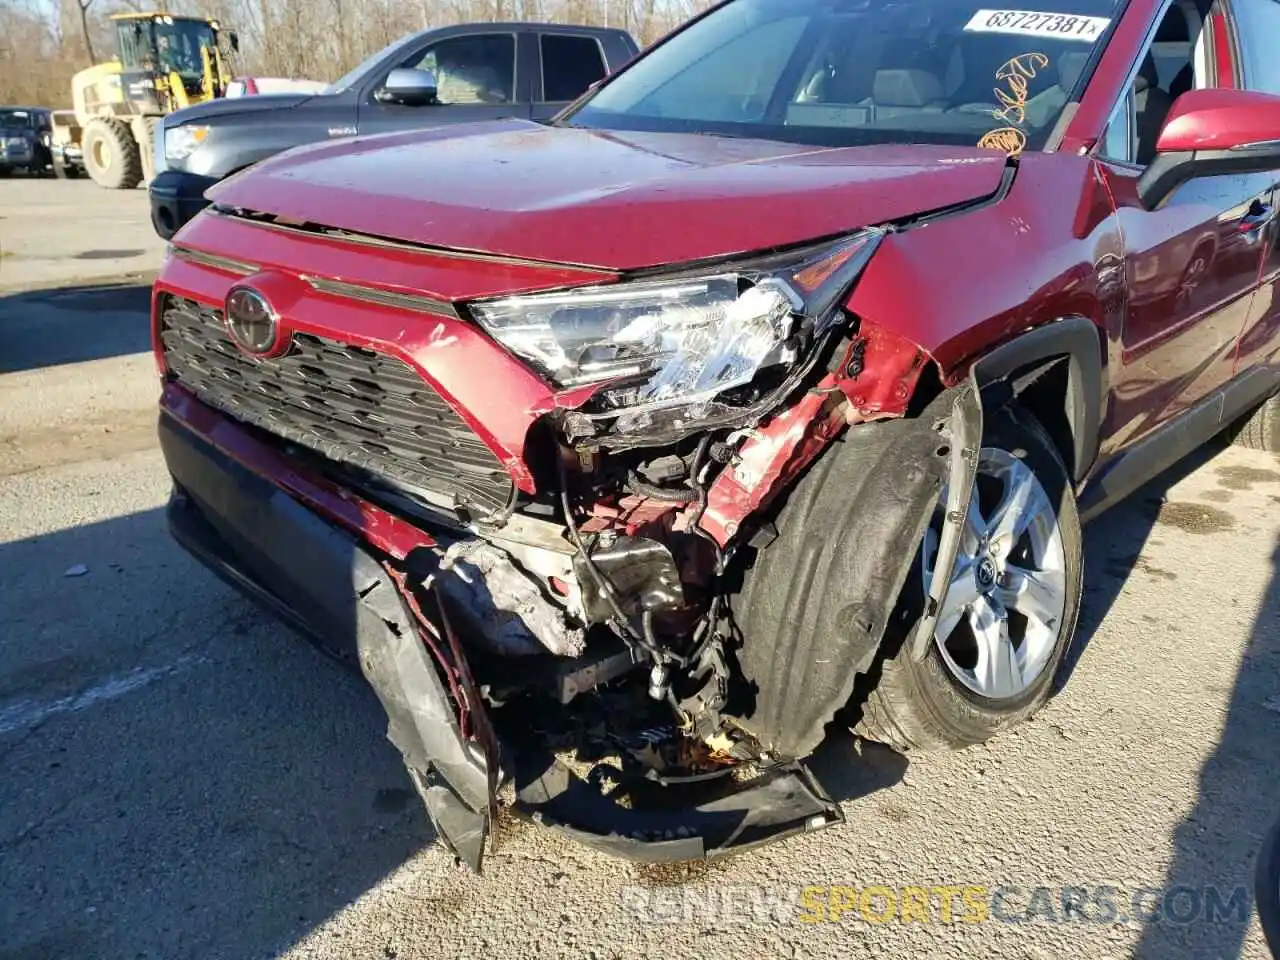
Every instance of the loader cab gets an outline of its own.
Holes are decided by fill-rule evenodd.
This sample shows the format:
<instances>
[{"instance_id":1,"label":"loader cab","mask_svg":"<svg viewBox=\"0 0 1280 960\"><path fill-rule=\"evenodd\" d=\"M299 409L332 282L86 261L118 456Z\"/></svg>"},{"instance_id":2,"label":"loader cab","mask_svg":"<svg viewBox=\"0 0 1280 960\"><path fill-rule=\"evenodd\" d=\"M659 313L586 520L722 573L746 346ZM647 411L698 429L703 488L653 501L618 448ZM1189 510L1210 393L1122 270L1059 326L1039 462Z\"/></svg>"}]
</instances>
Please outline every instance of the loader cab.
<instances>
[{"instance_id":1,"label":"loader cab","mask_svg":"<svg viewBox=\"0 0 1280 960\"><path fill-rule=\"evenodd\" d=\"M123 96L134 108L133 112L145 115L166 114L175 110L224 95L229 78L225 52L219 48L219 29L216 21L159 14L121 15L115 17ZM228 34L230 48L238 47L234 34Z\"/></svg>"}]
</instances>

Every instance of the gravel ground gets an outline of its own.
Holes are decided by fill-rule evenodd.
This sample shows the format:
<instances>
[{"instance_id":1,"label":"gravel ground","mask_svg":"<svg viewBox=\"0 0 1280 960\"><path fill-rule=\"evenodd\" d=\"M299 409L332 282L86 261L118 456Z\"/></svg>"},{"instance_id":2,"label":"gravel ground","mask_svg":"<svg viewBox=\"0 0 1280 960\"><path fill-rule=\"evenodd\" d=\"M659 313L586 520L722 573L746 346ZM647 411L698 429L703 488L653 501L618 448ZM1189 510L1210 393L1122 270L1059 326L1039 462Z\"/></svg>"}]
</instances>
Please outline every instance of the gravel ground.
<instances>
[{"instance_id":1,"label":"gravel ground","mask_svg":"<svg viewBox=\"0 0 1280 960\"><path fill-rule=\"evenodd\" d=\"M168 541L161 510L168 484L153 438L155 375L146 344L145 291L126 281L0 297L0 785L0 958L229 957L793 957L824 956L1262 958L1266 953L1252 912L1231 909L1234 889L1250 883L1257 845L1280 810L1280 460L1235 449L1209 449L1087 529L1087 594L1078 661L1064 689L1035 721L979 749L912 760L840 737L823 750L819 775L843 801L848 824L709 867L648 869L609 859L526 824L506 823L483 880L458 871L439 850L384 731L384 718L371 692L214 580ZM63 210L58 189L130 238L145 225L146 199L74 184L0 183L6 250L21 190L38 188L40 209ZM10 263L0 283L82 285L82 277L27 273L16 280ZM928 896L928 921L905 919L899 905ZM160 251L154 243L125 270L154 270ZM960 887L946 923L939 886ZM1202 918L1218 898L1226 905L1217 923ZM140 243L111 236L111 249L142 249Z\"/></svg>"}]
</instances>

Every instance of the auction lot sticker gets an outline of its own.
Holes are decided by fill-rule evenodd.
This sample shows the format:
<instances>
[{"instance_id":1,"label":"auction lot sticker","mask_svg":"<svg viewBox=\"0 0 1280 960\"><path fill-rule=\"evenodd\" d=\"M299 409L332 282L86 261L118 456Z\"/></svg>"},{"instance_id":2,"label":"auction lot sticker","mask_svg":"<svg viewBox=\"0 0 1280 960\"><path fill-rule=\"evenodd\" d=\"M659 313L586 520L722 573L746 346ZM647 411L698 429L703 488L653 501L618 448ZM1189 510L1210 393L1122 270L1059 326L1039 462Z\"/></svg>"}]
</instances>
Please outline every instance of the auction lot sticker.
<instances>
[{"instance_id":1,"label":"auction lot sticker","mask_svg":"<svg viewBox=\"0 0 1280 960\"><path fill-rule=\"evenodd\" d=\"M977 11L965 27L964 31L1010 34L1041 38L1093 42L1104 32L1111 22L1110 18L1028 11L983 9Z\"/></svg>"}]
</instances>

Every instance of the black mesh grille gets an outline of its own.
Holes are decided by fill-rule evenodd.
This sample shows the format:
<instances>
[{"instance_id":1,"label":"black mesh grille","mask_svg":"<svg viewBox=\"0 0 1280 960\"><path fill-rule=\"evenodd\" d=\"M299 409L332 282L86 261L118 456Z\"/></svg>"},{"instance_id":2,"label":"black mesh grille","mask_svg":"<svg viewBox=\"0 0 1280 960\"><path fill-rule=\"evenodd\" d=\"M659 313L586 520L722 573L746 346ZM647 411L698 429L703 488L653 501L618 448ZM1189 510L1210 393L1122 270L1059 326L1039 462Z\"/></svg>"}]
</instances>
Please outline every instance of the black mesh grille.
<instances>
[{"instance_id":1,"label":"black mesh grille","mask_svg":"<svg viewBox=\"0 0 1280 960\"><path fill-rule=\"evenodd\" d=\"M406 363L381 353L306 334L296 334L289 354L260 361L238 351L228 338L218 309L171 297L164 306L160 334L171 375L203 401L253 425L315 451L336 462L352 465L387 479L443 507L461 506L480 517L500 511L514 493L511 478L491 451L444 400Z\"/></svg>"}]
</instances>

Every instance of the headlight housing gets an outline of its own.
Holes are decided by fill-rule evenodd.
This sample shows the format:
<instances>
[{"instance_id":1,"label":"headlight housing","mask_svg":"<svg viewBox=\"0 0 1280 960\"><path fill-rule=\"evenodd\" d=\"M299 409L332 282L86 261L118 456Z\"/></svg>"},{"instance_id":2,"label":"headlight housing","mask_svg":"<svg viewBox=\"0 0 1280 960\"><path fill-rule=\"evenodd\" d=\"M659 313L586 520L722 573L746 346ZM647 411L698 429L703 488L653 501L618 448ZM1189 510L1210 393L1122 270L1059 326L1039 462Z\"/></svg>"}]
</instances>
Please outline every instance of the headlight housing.
<instances>
[{"instance_id":1,"label":"headlight housing","mask_svg":"<svg viewBox=\"0 0 1280 960\"><path fill-rule=\"evenodd\" d=\"M651 423L656 412L679 413L696 419L707 415L720 397L755 380L766 368L787 368L827 328L842 297L872 255L884 231L868 230L821 247L707 275L651 282L631 282L469 304L469 311L492 337L561 389L601 383L593 405L599 415L617 417L616 430L640 429Z\"/></svg>"},{"instance_id":2,"label":"headlight housing","mask_svg":"<svg viewBox=\"0 0 1280 960\"><path fill-rule=\"evenodd\" d=\"M164 155L166 160L170 162L179 162L184 160L188 157L204 142L208 135L210 128L206 125L189 124L165 129L164 134Z\"/></svg>"}]
</instances>

